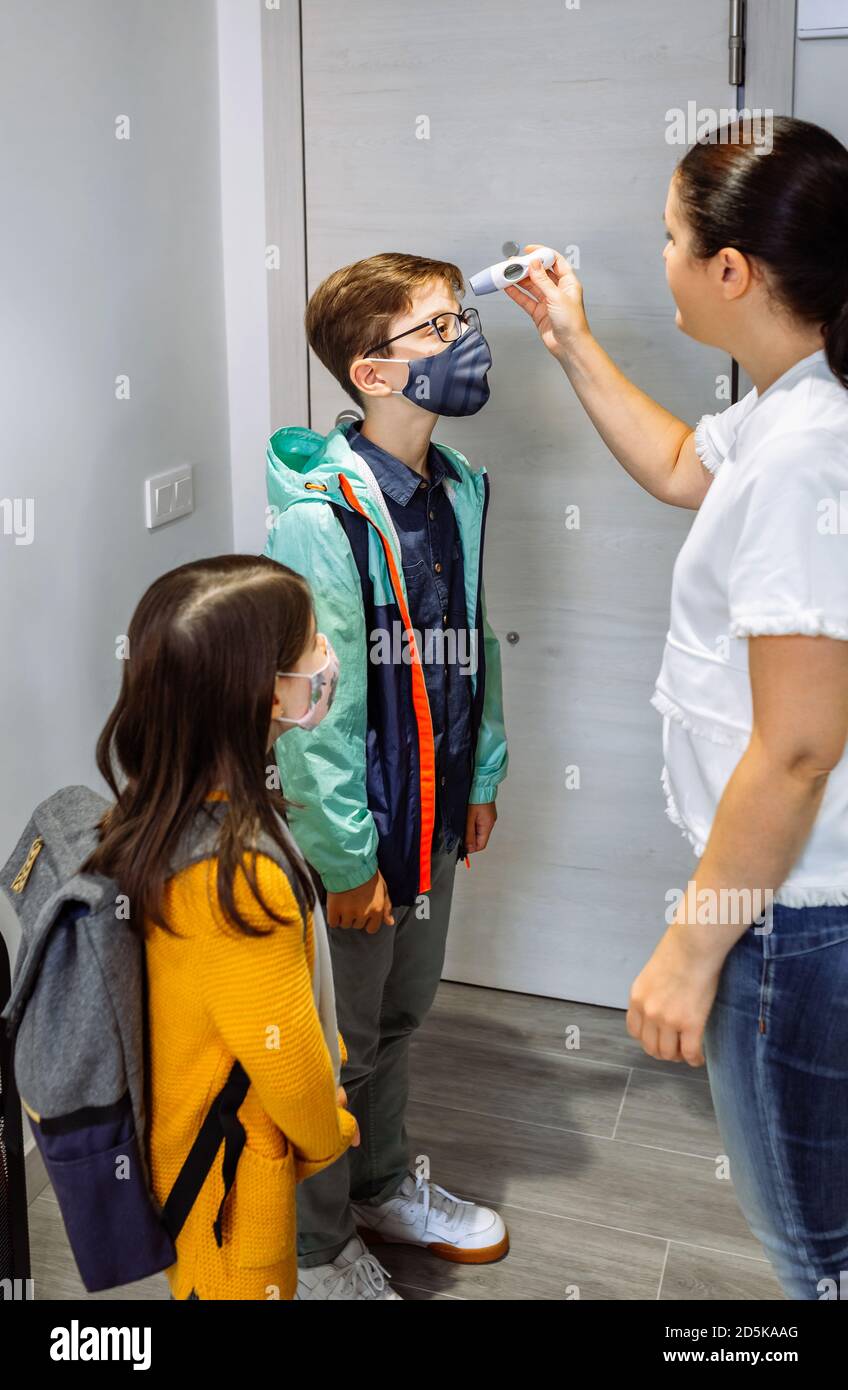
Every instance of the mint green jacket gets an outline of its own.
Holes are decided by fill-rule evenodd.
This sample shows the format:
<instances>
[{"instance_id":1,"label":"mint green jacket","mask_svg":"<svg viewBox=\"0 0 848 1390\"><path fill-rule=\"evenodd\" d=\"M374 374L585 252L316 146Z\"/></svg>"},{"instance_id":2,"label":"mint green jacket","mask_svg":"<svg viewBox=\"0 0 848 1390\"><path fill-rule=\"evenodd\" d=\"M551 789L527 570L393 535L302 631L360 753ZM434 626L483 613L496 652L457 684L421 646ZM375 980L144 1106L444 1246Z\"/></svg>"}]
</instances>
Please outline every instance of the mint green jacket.
<instances>
[{"instance_id":1,"label":"mint green jacket","mask_svg":"<svg viewBox=\"0 0 848 1390\"><path fill-rule=\"evenodd\" d=\"M304 427L283 428L273 435L267 447L268 537L265 554L304 575L312 588L318 630L328 636L340 660L340 680L332 708L313 731L293 727L276 742L275 750L285 797L302 805L290 811L290 825L302 851L321 876L328 891L339 892L361 885L377 870L379 837L366 792L366 758L369 646L360 576L348 538L331 505L361 512L369 520L368 569L376 606L393 602L408 609L400 544L379 486L365 459L349 448L345 424L324 437ZM485 679L469 804L493 802L508 765L503 709L500 648L486 614L485 591L480 583ZM484 469L473 468L458 451L439 445L455 466L461 479L446 478L443 485L454 510L463 554L469 632L477 626L478 590L487 484ZM429 844L422 833L419 893L429 889ZM422 773L421 796L426 807L433 792ZM425 747L429 709L418 713ZM469 676L476 691L477 674Z\"/></svg>"}]
</instances>

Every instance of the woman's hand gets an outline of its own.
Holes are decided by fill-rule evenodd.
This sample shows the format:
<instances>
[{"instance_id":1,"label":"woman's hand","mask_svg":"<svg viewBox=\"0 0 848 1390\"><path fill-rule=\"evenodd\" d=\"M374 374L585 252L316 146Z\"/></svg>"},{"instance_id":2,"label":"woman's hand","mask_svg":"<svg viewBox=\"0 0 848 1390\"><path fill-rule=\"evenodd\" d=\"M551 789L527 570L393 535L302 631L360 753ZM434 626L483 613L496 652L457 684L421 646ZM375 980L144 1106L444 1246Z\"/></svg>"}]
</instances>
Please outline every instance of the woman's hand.
<instances>
[{"instance_id":1,"label":"woman's hand","mask_svg":"<svg viewBox=\"0 0 848 1390\"><path fill-rule=\"evenodd\" d=\"M701 462L694 447L694 433L689 425L656 403L625 376L593 336L584 311L582 285L563 255L557 253L553 267L546 271L538 261L518 284L504 288L504 293L532 318L544 345L561 366L577 396L610 453L643 488L657 498L677 506L698 509L711 483L712 475ZM530 243L523 252L530 257L539 245Z\"/></svg>"},{"instance_id":2,"label":"woman's hand","mask_svg":"<svg viewBox=\"0 0 848 1390\"><path fill-rule=\"evenodd\" d=\"M725 952L705 952L698 931L675 923L668 929L632 986L626 1021L628 1033L640 1042L645 1052L659 1060L686 1061L691 1067L704 1065L703 1034L716 994Z\"/></svg>"},{"instance_id":3,"label":"woman's hand","mask_svg":"<svg viewBox=\"0 0 848 1390\"><path fill-rule=\"evenodd\" d=\"M575 338L590 331L584 308L582 286L571 267L561 254L557 253L553 267L548 272L537 262L531 263L529 274L513 286L506 287L504 292L533 319L545 347L557 358L566 357ZM530 244L523 248L522 254L530 254L538 244Z\"/></svg>"}]
</instances>

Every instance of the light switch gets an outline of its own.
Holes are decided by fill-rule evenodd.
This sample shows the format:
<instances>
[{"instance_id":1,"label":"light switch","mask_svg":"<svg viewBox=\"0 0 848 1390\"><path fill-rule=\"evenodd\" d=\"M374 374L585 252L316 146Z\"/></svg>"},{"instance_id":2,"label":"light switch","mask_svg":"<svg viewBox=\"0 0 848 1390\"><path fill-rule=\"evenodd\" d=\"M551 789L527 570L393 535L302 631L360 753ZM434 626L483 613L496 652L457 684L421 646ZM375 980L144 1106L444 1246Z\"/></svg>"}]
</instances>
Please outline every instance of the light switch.
<instances>
[{"instance_id":1,"label":"light switch","mask_svg":"<svg viewBox=\"0 0 848 1390\"><path fill-rule=\"evenodd\" d=\"M155 508L157 520L166 520L171 513L174 500L174 484L168 484L162 487L157 487L155 493Z\"/></svg>"},{"instance_id":2,"label":"light switch","mask_svg":"<svg viewBox=\"0 0 848 1390\"><path fill-rule=\"evenodd\" d=\"M191 465L183 465L173 470L145 479L145 507L147 528L152 529L185 515L193 511L193 469Z\"/></svg>"},{"instance_id":3,"label":"light switch","mask_svg":"<svg viewBox=\"0 0 848 1390\"><path fill-rule=\"evenodd\" d=\"M191 475L189 475L177 481L175 489L174 509L181 514L191 510L193 506L193 487Z\"/></svg>"}]
</instances>

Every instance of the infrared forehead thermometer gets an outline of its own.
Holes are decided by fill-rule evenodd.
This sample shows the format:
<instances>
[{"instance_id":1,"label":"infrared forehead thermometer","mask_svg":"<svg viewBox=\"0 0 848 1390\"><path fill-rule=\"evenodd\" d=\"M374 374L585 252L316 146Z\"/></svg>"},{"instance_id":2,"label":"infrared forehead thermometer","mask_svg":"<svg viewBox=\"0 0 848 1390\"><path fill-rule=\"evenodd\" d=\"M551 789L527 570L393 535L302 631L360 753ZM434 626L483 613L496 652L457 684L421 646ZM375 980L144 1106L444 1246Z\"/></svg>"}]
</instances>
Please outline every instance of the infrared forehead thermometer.
<instances>
[{"instance_id":1,"label":"infrared forehead thermometer","mask_svg":"<svg viewBox=\"0 0 848 1390\"><path fill-rule=\"evenodd\" d=\"M527 275L531 261L540 259L544 268L550 269L556 260L556 253L552 248L542 246L529 253L511 258L490 266L470 277L469 283L474 295L488 294L521 280Z\"/></svg>"}]
</instances>

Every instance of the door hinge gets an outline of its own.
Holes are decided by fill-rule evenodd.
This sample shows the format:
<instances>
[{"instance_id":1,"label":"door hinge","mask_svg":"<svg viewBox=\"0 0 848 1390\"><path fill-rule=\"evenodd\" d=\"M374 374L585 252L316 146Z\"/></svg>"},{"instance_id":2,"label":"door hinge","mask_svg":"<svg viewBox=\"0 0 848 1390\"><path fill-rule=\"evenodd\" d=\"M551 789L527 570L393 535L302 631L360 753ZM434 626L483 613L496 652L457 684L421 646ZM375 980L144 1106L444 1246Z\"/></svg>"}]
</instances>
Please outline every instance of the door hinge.
<instances>
[{"instance_id":1,"label":"door hinge","mask_svg":"<svg viewBox=\"0 0 848 1390\"><path fill-rule=\"evenodd\" d=\"M745 64L746 42L745 30L746 10L745 0L730 0L729 9L729 34L728 38L729 58L729 84L739 87L745 83Z\"/></svg>"}]
</instances>

